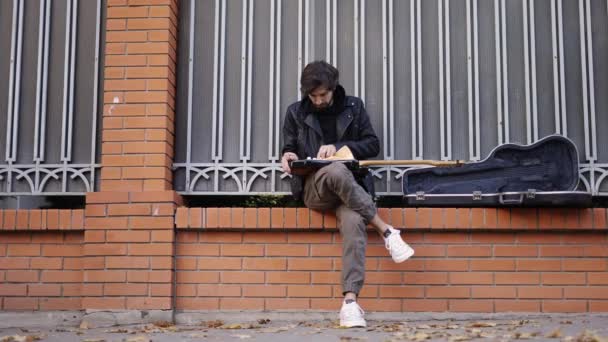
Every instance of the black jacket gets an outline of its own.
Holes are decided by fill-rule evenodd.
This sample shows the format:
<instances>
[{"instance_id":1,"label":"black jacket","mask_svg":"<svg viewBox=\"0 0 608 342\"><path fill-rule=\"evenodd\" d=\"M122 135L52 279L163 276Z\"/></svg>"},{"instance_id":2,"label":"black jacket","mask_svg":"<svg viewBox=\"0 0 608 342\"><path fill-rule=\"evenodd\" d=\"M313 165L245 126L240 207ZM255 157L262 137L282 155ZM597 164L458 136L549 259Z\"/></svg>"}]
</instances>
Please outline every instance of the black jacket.
<instances>
[{"instance_id":1,"label":"black jacket","mask_svg":"<svg viewBox=\"0 0 608 342\"><path fill-rule=\"evenodd\" d=\"M362 160L374 157L379 153L379 140L375 133L370 121L362 100L357 97L345 96L343 87L339 84L334 94L334 99L343 99L344 103L337 117L337 140L334 144L337 150L344 146L348 146L357 160ZM289 152L296 153L300 159L315 158L322 143L322 131L318 119L310 109L310 100L306 98L301 101L294 103L288 107L283 127L283 143L282 154ZM301 177L293 176L291 184L292 192L296 198L300 198L303 187L303 181Z\"/></svg>"}]
</instances>

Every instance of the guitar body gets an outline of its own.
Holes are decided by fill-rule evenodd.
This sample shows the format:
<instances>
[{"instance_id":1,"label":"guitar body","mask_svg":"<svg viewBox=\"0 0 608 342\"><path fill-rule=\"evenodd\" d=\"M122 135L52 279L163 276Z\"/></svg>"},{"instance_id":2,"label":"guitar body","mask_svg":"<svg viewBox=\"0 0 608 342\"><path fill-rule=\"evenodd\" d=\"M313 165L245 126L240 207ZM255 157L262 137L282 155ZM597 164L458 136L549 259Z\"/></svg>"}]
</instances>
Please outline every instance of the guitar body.
<instances>
[{"instance_id":1,"label":"guitar body","mask_svg":"<svg viewBox=\"0 0 608 342\"><path fill-rule=\"evenodd\" d=\"M408 204L426 206L456 205L461 206L484 206L525 205L529 206L560 205L589 205L592 197L586 192L575 192L579 182L578 153L575 144L567 138L559 135L550 135L530 145L504 144L495 148L486 159L478 162L470 162L456 168L427 168L407 170L403 176L403 193Z\"/></svg>"}]
</instances>

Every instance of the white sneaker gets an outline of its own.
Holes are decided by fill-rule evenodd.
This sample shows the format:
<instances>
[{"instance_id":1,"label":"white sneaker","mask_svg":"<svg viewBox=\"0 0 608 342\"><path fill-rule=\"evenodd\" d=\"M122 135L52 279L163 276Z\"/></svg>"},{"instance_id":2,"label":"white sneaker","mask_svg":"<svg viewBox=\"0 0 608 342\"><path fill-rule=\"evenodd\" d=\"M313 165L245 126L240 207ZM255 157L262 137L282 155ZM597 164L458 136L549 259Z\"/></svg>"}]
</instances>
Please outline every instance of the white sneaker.
<instances>
[{"instance_id":1,"label":"white sneaker","mask_svg":"<svg viewBox=\"0 0 608 342\"><path fill-rule=\"evenodd\" d=\"M384 239L386 248L389 252L393 259L397 263L401 263L409 258L414 255L414 250L405 242L403 240L400 235L400 231L390 226L389 225L390 235Z\"/></svg>"},{"instance_id":2,"label":"white sneaker","mask_svg":"<svg viewBox=\"0 0 608 342\"><path fill-rule=\"evenodd\" d=\"M364 318L364 312L358 304L354 302L347 304L344 301L339 315L340 317L340 326L349 328L352 327L366 327L366 322Z\"/></svg>"}]
</instances>

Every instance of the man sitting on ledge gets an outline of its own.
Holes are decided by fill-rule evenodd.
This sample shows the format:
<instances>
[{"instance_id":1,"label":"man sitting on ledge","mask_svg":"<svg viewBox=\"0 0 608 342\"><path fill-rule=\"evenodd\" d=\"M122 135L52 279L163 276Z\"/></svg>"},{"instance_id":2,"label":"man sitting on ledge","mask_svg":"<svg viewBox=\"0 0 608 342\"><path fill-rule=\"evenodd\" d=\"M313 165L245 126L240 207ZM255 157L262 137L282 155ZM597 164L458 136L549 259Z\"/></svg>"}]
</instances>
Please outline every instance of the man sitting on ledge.
<instances>
[{"instance_id":1,"label":"man sitting on ledge","mask_svg":"<svg viewBox=\"0 0 608 342\"><path fill-rule=\"evenodd\" d=\"M323 159L333 156L339 147L348 146L357 160L375 157L379 152L379 141L373 129L361 98L346 96L344 88L339 84L339 70L324 61L316 61L307 65L303 71L300 80L302 100L292 104L288 107L283 129L282 167L285 172L291 173L290 161L309 158L318 158ZM366 227L369 222L383 238L387 249L395 262L400 263L412 256L415 251L400 237L400 231L387 224L379 217L372 197L356 180L353 174L341 162L334 162L303 178L293 175L291 184L292 192L296 198L302 198L306 207L317 210L335 210L339 227L343 240L343 259L342 282L344 299L340 313L340 326L357 327L366 326L363 309L355 302L364 283L365 263L365 253L367 238Z\"/></svg>"}]
</instances>

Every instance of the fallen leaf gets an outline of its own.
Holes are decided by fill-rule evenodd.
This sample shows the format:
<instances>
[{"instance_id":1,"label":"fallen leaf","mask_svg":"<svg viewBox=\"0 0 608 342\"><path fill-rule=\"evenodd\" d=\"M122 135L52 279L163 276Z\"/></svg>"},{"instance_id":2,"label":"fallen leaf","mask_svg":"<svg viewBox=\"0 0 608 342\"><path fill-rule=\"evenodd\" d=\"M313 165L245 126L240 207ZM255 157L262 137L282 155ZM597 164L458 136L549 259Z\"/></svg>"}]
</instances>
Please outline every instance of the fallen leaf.
<instances>
[{"instance_id":1,"label":"fallen leaf","mask_svg":"<svg viewBox=\"0 0 608 342\"><path fill-rule=\"evenodd\" d=\"M462 341L467 341L471 340L471 337L464 335L457 335L449 338L449 341L455 342Z\"/></svg>"},{"instance_id":2,"label":"fallen leaf","mask_svg":"<svg viewBox=\"0 0 608 342\"><path fill-rule=\"evenodd\" d=\"M107 340L103 339L89 338L91 339L85 339L81 341L83 342L104 342Z\"/></svg>"},{"instance_id":3,"label":"fallen leaf","mask_svg":"<svg viewBox=\"0 0 608 342\"><path fill-rule=\"evenodd\" d=\"M270 319L266 319L262 318L264 319L258 319L258 324L262 324L261 325L270 323L271 321Z\"/></svg>"},{"instance_id":4,"label":"fallen leaf","mask_svg":"<svg viewBox=\"0 0 608 342\"><path fill-rule=\"evenodd\" d=\"M408 335L407 338L414 341L423 341L431 338L431 336L427 334L422 332L419 332L413 335Z\"/></svg>"},{"instance_id":5,"label":"fallen leaf","mask_svg":"<svg viewBox=\"0 0 608 342\"><path fill-rule=\"evenodd\" d=\"M79 326L80 329L89 329L89 322L85 320L83 320Z\"/></svg>"},{"instance_id":6,"label":"fallen leaf","mask_svg":"<svg viewBox=\"0 0 608 342\"><path fill-rule=\"evenodd\" d=\"M109 333L127 333L131 332L127 329L117 328L118 329L113 329L107 330L104 332Z\"/></svg>"},{"instance_id":7,"label":"fallen leaf","mask_svg":"<svg viewBox=\"0 0 608 342\"><path fill-rule=\"evenodd\" d=\"M564 320L559 322L561 323L559 324L573 324L573 322L568 320Z\"/></svg>"},{"instance_id":8,"label":"fallen leaf","mask_svg":"<svg viewBox=\"0 0 608 342\"><path fill-rule=\"evenodd\" d=\"M545 336L548 338L560 338L562 336L562 332L561 332L560 328L556 328L556 329L547 335Z\"/></svg>"},{"instance_id":9,"label":"fallen leaf","mask_svg":"<svg viewBox=\"0 0 608 342\"><path fill-rule=\"evenodd\" d=\"M208 328L216 328L220 327L224 325L224 322L220 320L215 320L211 321L204 321L199 324Z\"/></svg>"},{"instance_id":10,"label":"fallen leaf","mask_svg":"<svg viewBox=\"0 0 608 342\"><path fill-rule=\"evenodd\" d=\"M148 337L144 336L138 336L134 337L126 339L126 342L149 342L151 341Z\"/></svg>"},{"instance_id":11,"label":"fallen leaf","mask_svg":"<svg viewBox=\"0 0 608 342\"><path fill-rule=\"evenodd\" d=\"M453 324L449 325L448 326L447 324L446 329L458 329L460 328L459 325Z\"/></svg>"},{"instance_id":12,"label":"fallen leaf","mask_svg":"<svg viewBox=\"0 0 608 342\"><path fill-rule=\"evenodd\" d=\"M417 328L420 329L431 329L431 326L424 324L422 325L418 325Z\"/></svg>"},{"instance_id":13,"label":"fallen leaf","mask_svg":"<svg viewBox=\"0 0 608 342\"><path fill-rule=\"evenodd\" d=\"M602 337L597 335L594 331L584 330L580 335L576 337L576 341L579 342L607 342L608 338Z\"/></svg>"},{"instance_id":14,"label":"fallen leaf","mask_svg":"<svg viewBox=\"0 0 608 342\"><path fill-rule=\"evenodd\" d=\"M494 322L473 322L466 326L469 327L494 327L498 324Z\"/></svg>"},{"instance_id":15,"label":"fallen leaf","mask_svg":"<svg viewBox=\"0 0 608 342\"><path fill-rule=\"evenodd\" d=\"M165 328L174 326L175 325L171 322L165 321L156 321L158 322L154 322L153 324L158 327Z\"/></svg>"},{"instance_id":16,"label":"fallen leaf","mask_svg":"<svg viewBox=\"0 0 608 342\"><path fill-rule=\"evenodd\" d=\"M8 336L0 337L0 342L31 342L40 340L44 337L47 337L44 335L12 335Z\"/></svg>"},{"instance_id":17,"label":"fallen leaf","mask_svg":"<svg viewBox=\"0 0 608 342\"><path fill-rule=\"evenodd\" d=\"M516 332L513 336L514 339L529 339L533 337L534 336L530 333L528 333Z\"/></svg>"}]
</instances>

